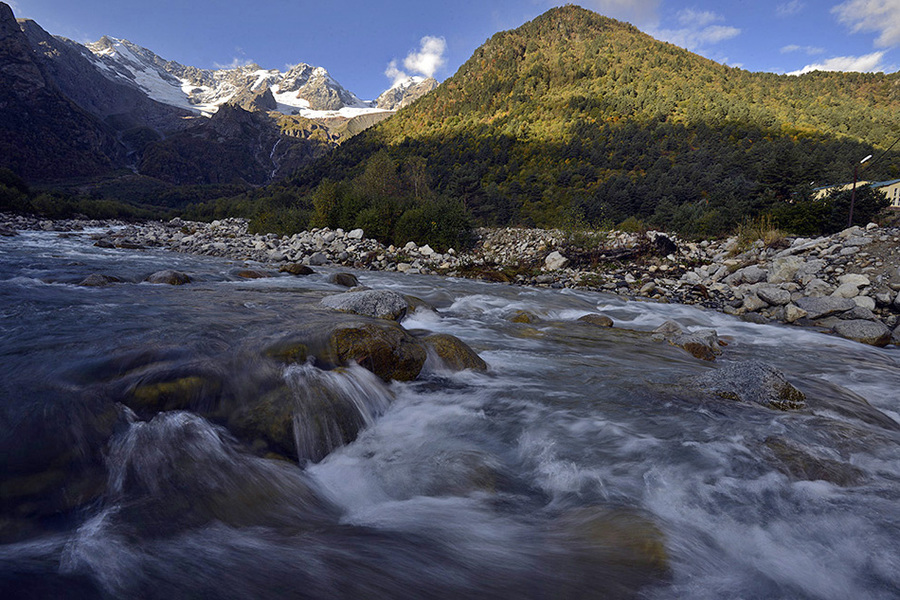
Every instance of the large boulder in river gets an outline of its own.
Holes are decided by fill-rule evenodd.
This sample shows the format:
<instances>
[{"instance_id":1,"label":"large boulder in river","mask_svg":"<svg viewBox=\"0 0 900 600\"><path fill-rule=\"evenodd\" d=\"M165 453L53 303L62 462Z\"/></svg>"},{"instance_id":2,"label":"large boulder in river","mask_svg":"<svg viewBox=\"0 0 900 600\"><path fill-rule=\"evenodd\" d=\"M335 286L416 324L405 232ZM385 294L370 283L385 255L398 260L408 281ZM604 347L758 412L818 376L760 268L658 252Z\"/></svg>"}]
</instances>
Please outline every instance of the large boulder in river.
<instances>
[{"instance_id":1,"label":"large boulder in river","mask_svg":"<svg viewBox=\"0 0 900 600\"><path fill-rule=\"evenodd\" d=\"M724 365L719 368L689 380L690 385L698 390L724 399L755 403L763 406L780 410L799 409L805 407L805 395L786 380L782 372L769 365L759 361L744 361Z\"/></svg>"},{"instance_id":2,"label":"large boulder in river","mask_svg":"<svg viewBox=\"0 0 900 600\"><path fill-rule=\"evenodd\" d=\"M443 365L452 370L457 371L468 369L483 371L488 369L487 363L472 349L458 338L449 334L437 333L421 338L423 343L439 358Z\"/></svg>"},{"instance_id":3,"label":"large boulder in river","mask_svg":"<svg viewBox=\"0 0 900 600\"><path fill-rule=\"evenodd\" d=\"M349 365L355 362L385 380L396 380L407 381L416 379L426 361L426 351L421 343L395 322L384 319L366 319L357 317L350 320L341 319L327 320L314 319L280 342L269 347L265 352L265 356L289 363L301 363L312 359L317 366L326 369Z\"/></svg>"},{"instance_id":4,"label":"large boulder in river","mask_svg":"<svg viewBox=\"0 0 900 600\"><path fill-rule=\"evenodd\" d=\"M191 282L191 278L185 273L173 270L163 270L152 273L144 280L149 283L156 284L183 285Z\"/></svg>"},{"instance_id":5,"label":"large boulder in river","mask_svg":"<svg viewBox=\"0 0 900 600\"><path fill-rule=\"evenodd\" d=\"M835 333L845 338L870 345L882 347L888 345L891 341L891 330L885 325L879 321L875 321L859 319L853 319L851 320L843 320L834 324L834 329Z\"/></svg>"},{"instance_id":6,"label":"large boulder in river","mask_svg":"<svg viewBox=\"0 0 900 600\"><path fill-rule=\"evenodd\" d=\"M682 348L696 358L708 361L713 361L722 353L721 344L716 331L712 329L704 329L688 332L684 331L680 324L670 320L665 322L654 330L653 338L659 341L664 340L675 346Z\"/></svg>"},{"instance_id":7,"label":"large boulder in river","mask_svg":"<svg viewBox=\"0 0 900 600\"><path fill-rule=\"evenodd\" d=\"M389 290L363 290L365 291L348 292L325 297L321 300L320 304L325 307L344 312L384 319L399 321L405 316L410 307L408 300L402 294Z\"/></svg>"}]
</instances>

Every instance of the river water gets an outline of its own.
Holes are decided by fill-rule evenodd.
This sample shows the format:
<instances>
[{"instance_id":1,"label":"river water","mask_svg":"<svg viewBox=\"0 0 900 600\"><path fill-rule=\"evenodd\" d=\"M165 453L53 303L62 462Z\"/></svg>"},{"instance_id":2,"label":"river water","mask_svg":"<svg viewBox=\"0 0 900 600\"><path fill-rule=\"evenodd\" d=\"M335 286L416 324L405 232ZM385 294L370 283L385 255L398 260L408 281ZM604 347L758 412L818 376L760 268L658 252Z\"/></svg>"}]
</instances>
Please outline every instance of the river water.
<instances>
[{"instance_id":1,"label":"river water","mask_svg":"<svg viewBox=\"0 0 900 600\"><path fill-rule=\"evenodd\" d=\"M517 287L427 276L358 272L361 285L416 295L438 309L417 311L403 321L405 329L449 333L467 342L489 365L488 372L451 372L431 361L416 381L385 383L360 367L324 372L309 364L273 367L260 358L261 348L310 320L310 303L344 289L327 282L328 269L313 276L245 280L232 275L238 265L224 260L147 250L94 248L87 233L24 232L16 238L0 238L0 469L0 596L7 598L826 598L900 599L900 348L876 349L806 329L755 324L688 306L630 302L599 293ZM118 404L128 370L157 365L172 371L212 373L251 394L273 375L297 394L341 393L355 403L363 429L349 445L336 438L321 461L287 462L235 437L220 421L180 409L142 415ZM731 363L758 359L778 368L807 397L807 408L790 412L706 396L688 380ZM727 344L716 363L704 362L648 334L667 319L689 329L714 328ZM195 281L181 287L134 282L163 267L186 271ZM116 276L124 282L99 288L75 285L91 272ZM613 330L585 325L576 318L597 311L614 319ZM529 324L509 322L516 310L531 311L542 320Z\"/></svg>"}]
</instances>

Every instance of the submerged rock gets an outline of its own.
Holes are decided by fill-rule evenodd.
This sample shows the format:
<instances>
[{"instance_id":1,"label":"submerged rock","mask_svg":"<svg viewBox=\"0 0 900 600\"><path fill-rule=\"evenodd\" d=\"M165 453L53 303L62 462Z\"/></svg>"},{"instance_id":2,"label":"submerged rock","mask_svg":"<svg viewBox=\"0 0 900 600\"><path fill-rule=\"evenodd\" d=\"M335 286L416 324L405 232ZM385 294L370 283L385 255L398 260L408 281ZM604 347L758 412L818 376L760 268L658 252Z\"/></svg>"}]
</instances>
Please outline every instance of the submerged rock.
<instances>
[{"instance_id":1,"label":"submerged rock","mask_svg":"<svg viewBox=\"0 0 900 600\"><path fill-rule=\"evenodd\" d=\"M182 272L171 270L161 270L163 271L158 271L148 276L145 281L149 283L156 284L183 285L191 282L191 278L186 274Z\"/></svg>"},{"instance_id":2,"label":"submerged rock","mask_svg":"<svg viewBox=\"0 0 900 600\"><path fill-rule=\"evenodd\" d=\"M817 457L786 438L775 436L765 439L764 445L774 456L777 468L792 479L810 481L820 480L844 487L858 484L864 477L862 471L849 464L826 458Z\"/></svg>"},{"instance_id":3,"label":"submerged rock","mask_svg":"<svg viewBox=\"0 0 900 600\"><path fill-rule=\"evenodd\" d=\"M578 321L584 322L599 327L613 327L614 324L612 319L606 315L591 313L578 318Z\"/></svg>"},{"instance_id":4,"label":"submerged rock","mask_svg":"<svg viewBox=\"0 0 900 600\"><path fill-rule=\"evenodd\" d=\"M805 408L805 395L787 381L782 372L767 364L759 361L746 361L726 364L716 369L689 380L691 385L702 391L724 399L755 403L763 406L780 410L789 410Z\"/></svg>"},{"instance_id":5,"label":"submerged rock","mask_svg":"<svg viewBox=\"0 0 900 600\"><path fill-rule=\"evenodd\" d=\"M510 322L515 323L531 324L540 321L540 318L532 312L523 310L517 310L509 319Z\"/></svg>"},{"instance_id":6,"label":"submerged rock","mask_svg":"<svg viewBox=\"0 0 900 600\"><path fill-rule=\"evenodd\" d=\"M89 275L76 285L87 287L101 287L122 281L117 277L100 274L92 274Z\"/></svg>"},{"instance_id":7,"label":"submerged rock","mask_svg":"<svg viewBox=\"0 0 900 600\"><path fill-rule=\"evenodd\" d=\"M349 288L357 287L359 284L358 278L354 275L350 273L340 272L342 273L336 273L331 275L328 280L331 283Z\"/></svg>"},{"instance_id":8,"label":"submerged rock","mask_svg":"<svg viewBox=\"0 0 900 600\"><path fill-rule=\"evenodd\" d=\"M328 296L322 299L320 304L325 307L344 312L384 319L399 321L406 315L410 307L408 300L402 294L389 290L367 290L363 291L354 291Z\"/></svg>"}]
</instances>

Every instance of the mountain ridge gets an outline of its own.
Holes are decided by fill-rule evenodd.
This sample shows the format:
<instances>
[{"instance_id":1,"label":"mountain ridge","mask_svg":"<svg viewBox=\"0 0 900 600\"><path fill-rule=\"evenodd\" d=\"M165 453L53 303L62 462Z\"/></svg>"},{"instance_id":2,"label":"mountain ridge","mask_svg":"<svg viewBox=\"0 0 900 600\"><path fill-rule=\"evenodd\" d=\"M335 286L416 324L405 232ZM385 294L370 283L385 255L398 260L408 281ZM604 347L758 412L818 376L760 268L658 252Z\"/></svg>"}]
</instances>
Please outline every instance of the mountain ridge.
<instances>
[{"instance_id":1,"label":"mountain ridge","mask_svg":"<svg viewBox=\"0 0 900 600\"><path fill-rule=\"evenodd\" d=\"M852 179L852 165L862 157L888 145L900 134L900 74L814 73L798 76L753 73L718 63L653 38L632 26L572 5L552 9L521 27L495 34L439 88L385 122L369 130L288 181L299 206L307 205L321 181L347 182L365 172L374 155L385 156L398 165L415 158L424 160L436 192L459 199L480 224L556 226L577 222L599 225L631 217L708 234L722 231L777 200L786 200L807 182ZM896 152L878 165L884 179L897 178Z\"/></svg>"}]
</instances>

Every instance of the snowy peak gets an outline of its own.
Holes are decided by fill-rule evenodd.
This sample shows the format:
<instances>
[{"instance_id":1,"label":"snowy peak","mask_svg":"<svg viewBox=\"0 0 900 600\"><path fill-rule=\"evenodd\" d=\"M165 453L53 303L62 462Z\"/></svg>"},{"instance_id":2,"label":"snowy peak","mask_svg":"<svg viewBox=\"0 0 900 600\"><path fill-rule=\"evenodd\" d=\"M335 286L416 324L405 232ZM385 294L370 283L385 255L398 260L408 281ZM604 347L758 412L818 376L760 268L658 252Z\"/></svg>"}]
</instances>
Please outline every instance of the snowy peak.
<instances>
[{"instance_id":1,"label":"snowy peak","mask_svg":"<svg viewBox=\"0 0 900 600\"><path fill-rule=\"evenodd\" d=\"M164 60L151 51L125 40L105 36L87 47L93 55L95 65L110 79L128 82L137 87L153 99L166 104L208 115L215 113L220 106L237 98L245 98L268 89L275 98L277 109L286 114L300 114L304 116L322 116L323 112L351 115L377 110L344 88L330 76L324 68L301 63L293 66L286 73L273 69L266 70L254 63L225 69L209 70L186 66L176 62Z\"/></svg>"},{"instance_id":2,"label":"snowy peak","mask_svg":"<svg viewBox=\"0 0 900 600\"><path fill-rule=\"evenodd\" d=\"M410 104L434 89L438 86L438 82L433 78L425 78L416 76L412 76L395 82L394 85L383 93L376 99L375 104L378 108L386 110L398 110Z\"/></svg>"}]
</instances>

